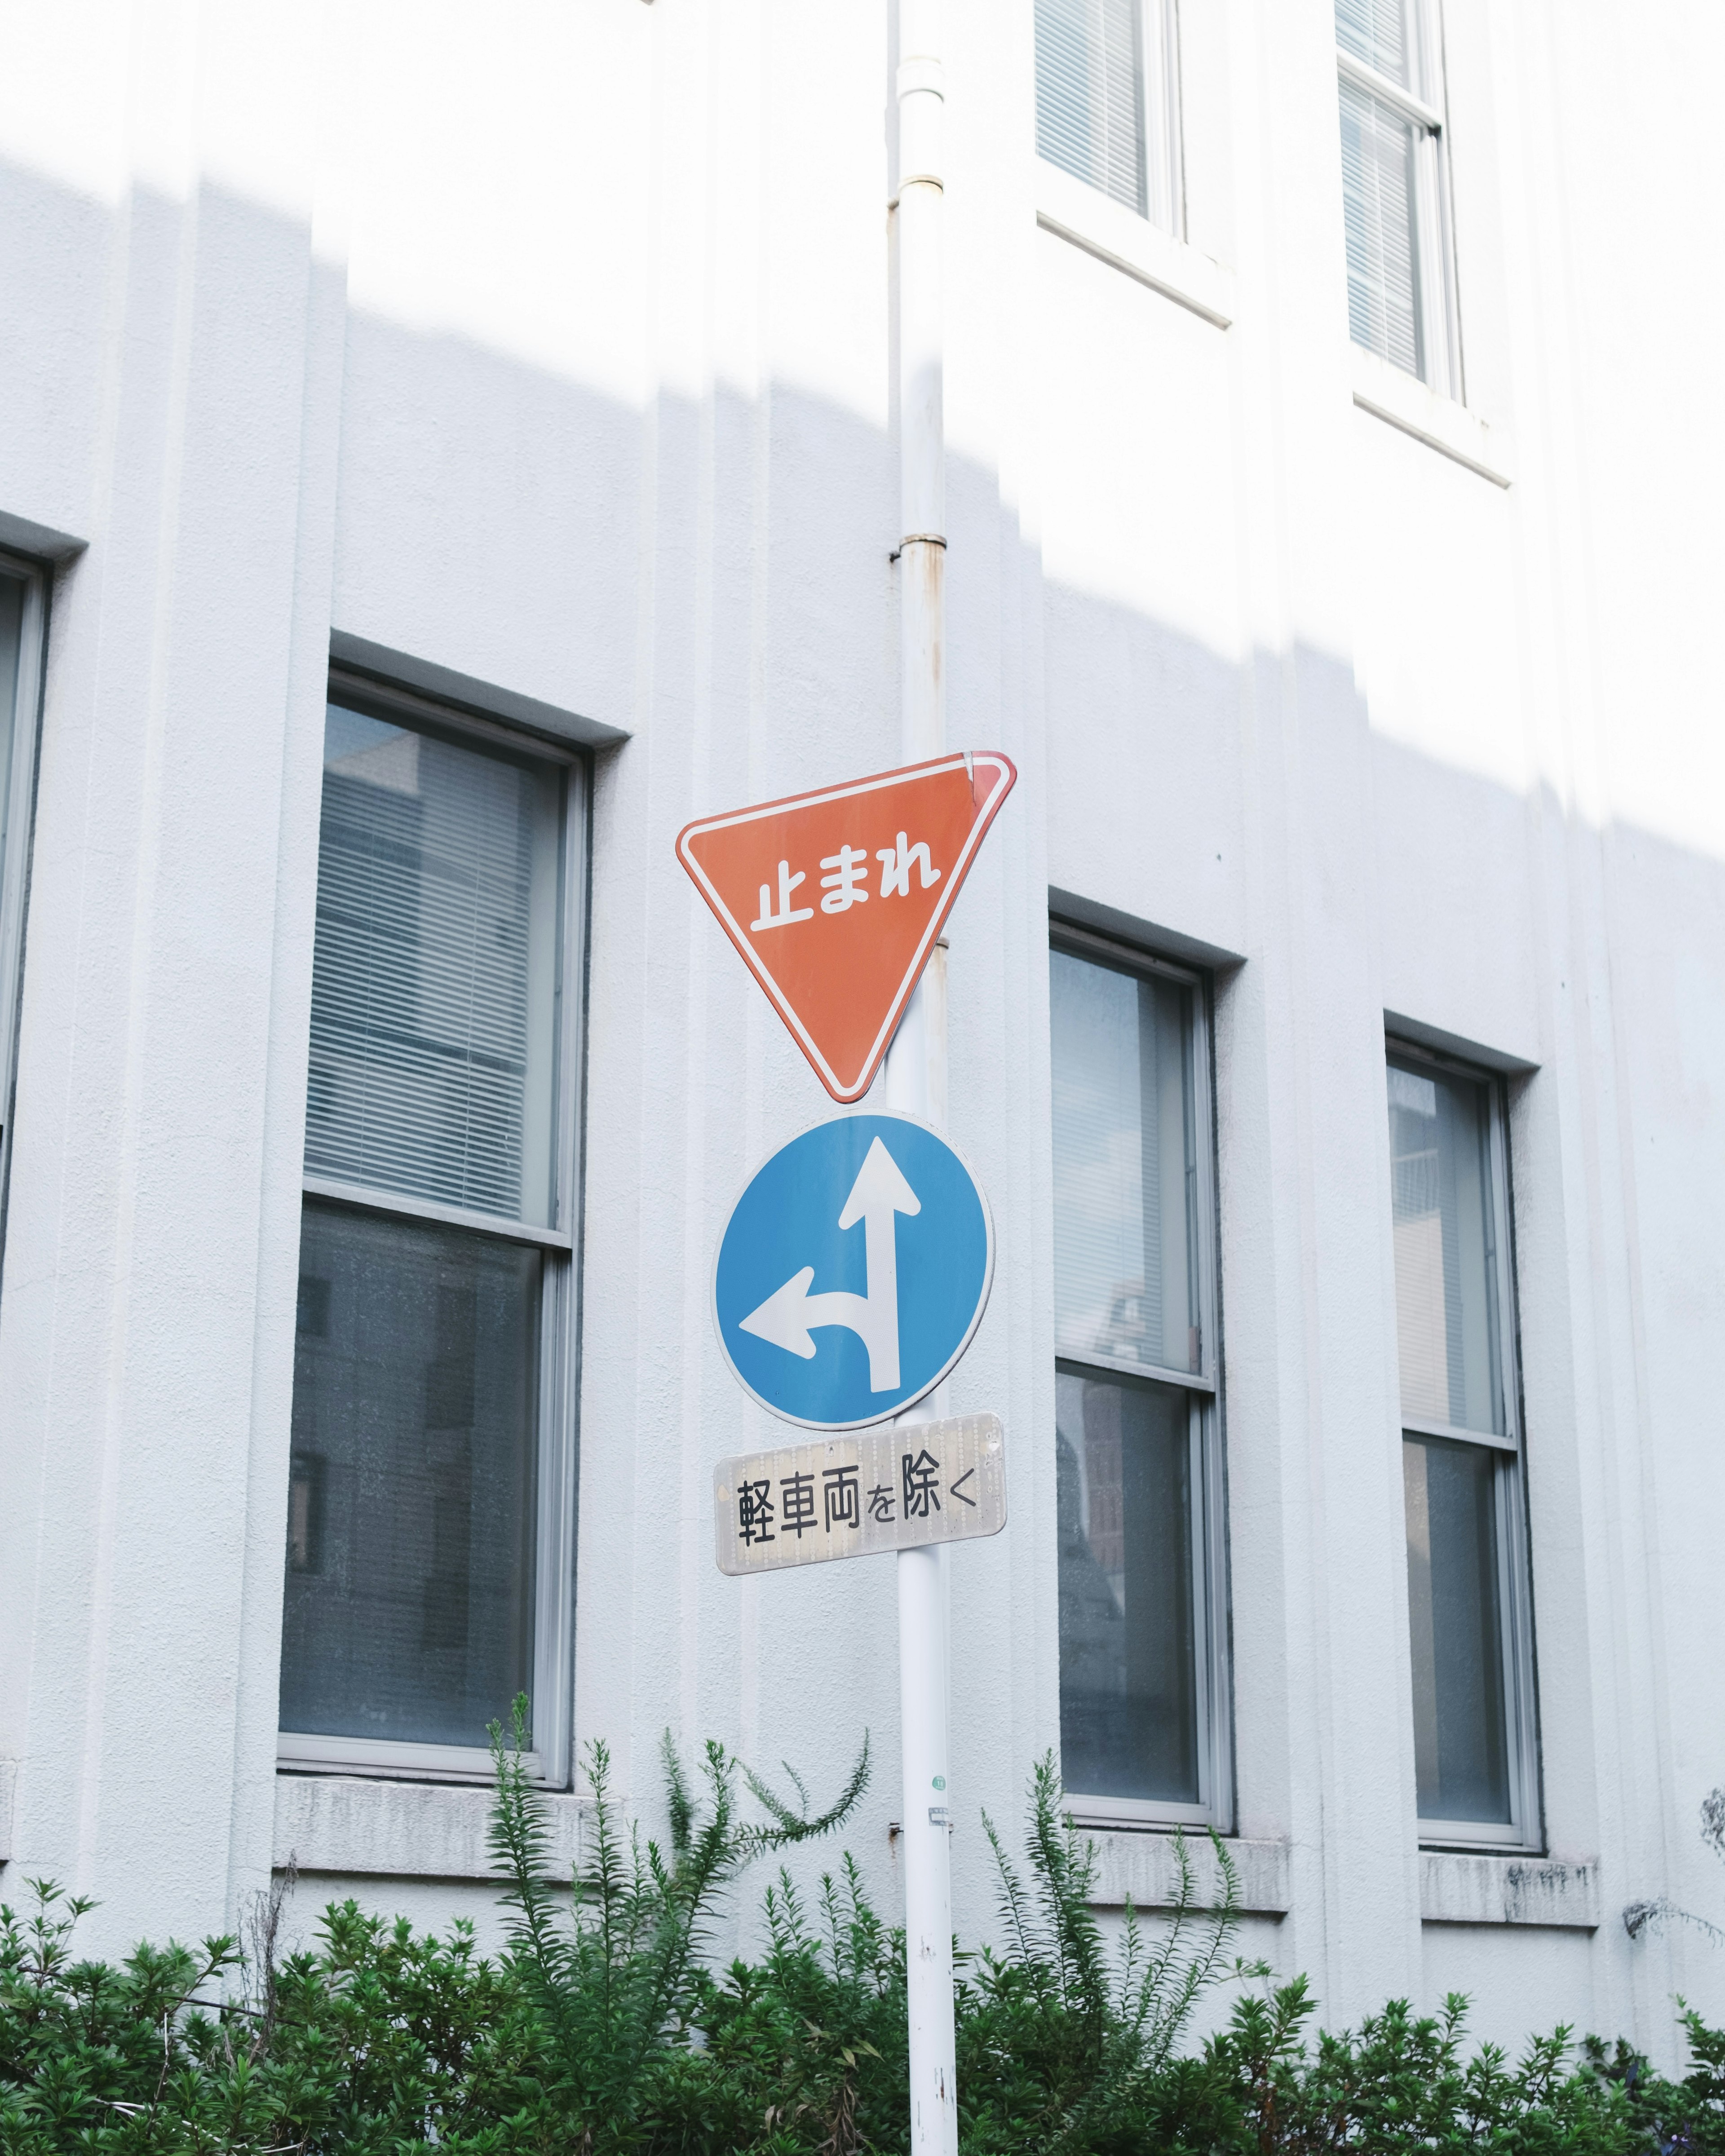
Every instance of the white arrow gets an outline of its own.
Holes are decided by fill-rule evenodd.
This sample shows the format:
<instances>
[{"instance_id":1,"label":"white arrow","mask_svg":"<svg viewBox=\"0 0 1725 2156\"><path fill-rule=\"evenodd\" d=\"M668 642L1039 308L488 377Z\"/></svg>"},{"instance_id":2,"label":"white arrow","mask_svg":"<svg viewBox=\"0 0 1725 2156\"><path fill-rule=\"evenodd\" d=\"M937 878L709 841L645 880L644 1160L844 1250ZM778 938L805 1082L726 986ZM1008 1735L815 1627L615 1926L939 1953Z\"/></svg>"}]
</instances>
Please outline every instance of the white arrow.
<instances>
[{"instance_id":1,"label":"white arrow","mask_svg":"<svg viewBox=\"0 0 1725 2156\"><path fill-rule=\"evenodd\" d=\"M850 1329L863 1340L869 1356L870 1391L896 1390L901 1383L895 1214L918 1214L921 1204L878 1136L875 1137L838 1220L839 1228L846 1230L860 1220L865 1224L867 1296L845 1291L809 1294L814 1267L802 1268L741 1322L741 1329L808 1360L816 1354L811 1329L834 1326Z\"/></svg>"}]
</instances>

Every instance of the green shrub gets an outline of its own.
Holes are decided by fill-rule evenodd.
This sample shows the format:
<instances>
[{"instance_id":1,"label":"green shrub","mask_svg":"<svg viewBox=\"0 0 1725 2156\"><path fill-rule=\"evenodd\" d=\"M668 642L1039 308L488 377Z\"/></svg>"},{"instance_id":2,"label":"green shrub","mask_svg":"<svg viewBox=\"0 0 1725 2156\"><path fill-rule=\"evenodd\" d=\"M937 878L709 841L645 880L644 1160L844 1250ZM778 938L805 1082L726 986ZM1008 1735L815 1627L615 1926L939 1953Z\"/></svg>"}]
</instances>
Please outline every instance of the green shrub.
<instances>
[{"instance_id":1,"label":"green shrub","mask_svg":"<svg viewBox=\"0 0 1725 2156\"><path fill-rule=\"evenodd\" d=\"M227 2152L289 2148L366 2152L422 2145L434 2121L444 2147L504 2146L464 2138L467 2121L490 2123L504 2109L524 2046L511 1974L478 1955L464 1925L443 1941L363 1915L352 1902L326 1912L317 1950L269 1967L254 1996L223 1996L223 1984L244 1974L235 1940L212 1938L199 1951L141 1947L121 1966L72 1958L71 1934L89 1907L37 1881L27 1915L0 1907L0 2148L13 2156L62 2150Z\"/></svg>"},{"instance_id":2,"label":"green shrub","mask_svg":"<svg viewBox=\"0 0 1725 2156\"><path fill-rule=\"evenodd\" d=\"M740 1872L758 1857L829 1833L850 1815L869 1779L867 1742L844 1792L825 1811L811 1815L806 1790L793 1773L794 1806L709 1742L697 1795L667 1738L663 1752L670 1830L669 1851L621 1829L610 1798L608 1754L601 1743L589 1748L588 1775L594 1793L592 1859L567 1906L547 1878L544 1806L525 1774L526 1702L516 1702L512 1744L492 1730L497 1789L491 1840L509 1913L510 1966L531 2033L538 2072L511 2131L595 2153L642 2147L694 2151L814 2146L808 2128L845 2108L840 2087L853 2071L829 2030L837 2003L859 1989L844 1962L837 1890L827 1884L836 1930L831 1968L811 1948L788 1878L769 1907L773 1949L759 1969L737 1964L721 1984L701 1960L720 1897ZM879 1932L850 1876L852 1931ZM738 1816L738 1777L767 1816L756 1824ZM803 2010L823 2006L825 2026Z\"/></svg>"},{"instance_id":3,"label":"green shrub","mask_svg":"<svg viewBox=\"0 0 1725 2156\"><path fill-rule=\"evenodd\" d=\"M506 1744L497 1732L494 1835L510 1939L503 1955L483 1957L464 1923L439 1938L334 1904L308 1951L277 1957L278 1892L248 1940L140 1948L118 1965L74 1959L74 1930L90 1905L38 1884L23 1913L0 1907L0 2152L21 2156L64 2151L235 2152L235 2156L846 2156L907 2148L904 1944L870 1907L848 1856L808 1901L782 1867L765 1894L765 1951L718 1969L708 1959L718 1908L747 1865L840 1825L866 1784L867 1749L835 1803L817 1812L795 1776L787 1800L711 1745L693 1780L666 1746L669 1843L662 1849L618 1820L603 1747L588 1753L596 1804L589 1856L573 1892L548 1880L543 1809L522 1768L523 1719ZM1513 2066L1491 2045L1467 2051L1461 1999L1430 2018L1394 2001L1352 2033L1317 2031L1308 1986L1224 1963L1237 1897L1222 1844L1223 1907L1200 1917L1183 1844L1178 1906L1153 1935L1128 1911L1111 1952L1091 1910L1095 1852L1065 1816L1051 1758L1033 1777L1022 1862L988 1824L999 1880L1004 1946L958 1958L957 2035L962 2146L978 2156L1316 2156L1316 2152L1491 2152L1502 2156L1725 2156L1725 2035L1686 2013L1692 2066L1684 2082L1665 2081L1625 2046L1542 2038ZM1182 2049L1199 1997L1225 1976L1243 1984L1225 2029L1195 2051Z\"/></svg>"},{"instance_id":4,"label":"green shrub","mask_svg":"<svg viewBox=\"0 0 1725 2156\"><path fill-rule=\"evenodd\" d=\"M1630 2152L1725 2150L1717 2104L1711 2117L1692 2087L1677 2087L1649 2073L1645 2061L1620 2046L1612 2062L1595 2039L1574 2053L1567 2028L1532 2041L1513 2069L1501 2048L1487 2043L1465 2053L1466 2000L1451 1994L1441 2016L1415 2016L1405 2001L1394 2001L1354 2031L1308 2033L1314 2005L1303 1977L1237 2001L1228 2029L1204 2048L1220 2147L1308 2156L1308 2152L1503 2152L1503 2156L1627 2156Z\"/></svg>"},{"instance_id":5,"label":"green shrub","mask_svg":"<svg viewBox=\"0 0 1725 2156\"><path fill-rule=\"evenodd\" d=\"M995 1861L1006 1948L999 1958L988 1948L969 1961L958 1989L958 2081L963 2139L976 2149L1084 2153L1132 2144L1119 2140L1152 2121L1165 2141L1183 2076L1173 2069L1173 2056L1201 1993L1222 1974L1224 1948L1237 1920L1237 1881L1224 1843L1210 1836L1225 1887L1223 1903L1192 1938L1194 1882L1183 1836L1173 1838L1180 1887L1167 1932L1153 1948L1127 1902L1120 1953L1109 1955L1091 1902L1096 1870L1095 1845L1062 1814L1060 1779L1050 1753L1034 1770L1029 1808L1026 1885L991 1821L983 1822Z\"/></svg>"}]
</instances>

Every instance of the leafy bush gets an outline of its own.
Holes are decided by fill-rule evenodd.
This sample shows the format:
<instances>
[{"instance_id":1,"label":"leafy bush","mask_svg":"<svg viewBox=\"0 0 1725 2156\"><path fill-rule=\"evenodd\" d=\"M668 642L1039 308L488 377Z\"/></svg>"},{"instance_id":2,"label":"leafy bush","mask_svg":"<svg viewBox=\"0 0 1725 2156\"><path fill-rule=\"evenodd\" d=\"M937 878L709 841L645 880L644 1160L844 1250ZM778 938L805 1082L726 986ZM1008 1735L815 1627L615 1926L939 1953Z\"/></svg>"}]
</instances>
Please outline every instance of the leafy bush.
<instances>
[{"instance_id":1,"label":"leafy bush","mask_svg":"<svg viewBox=\"0 0 1725 2156\"><path fill-rule=\"evenodd\" d=\"M745 1866L760 1856L828 1833L850 1815L869 1779L867 1742L844 1792L827 1810L811 1815L806 1789L793 1774L794 1806L709 1742L698 1797L667 1738L663 1751L670 1832L669 1853L620 1827L609 1794L609 1758L602 1743L589 1748L588 1776L594 1794L592 1861L566 1912L547 1877L544 1809L525 1771L525 1702L516 1702L512 1745L492 1731L497 1790L491 1840L510 1915L511 1969L533 2035L536 2070L530 2095L511 2128L596 2152L646 2146L691 2151L810 2146L809 2125L855 2109L842 2092L856 2064L804 2008L819 2005L830 2024L840 1999L854 2012L861 1998L855 1963L868 1949L867 1983L882 1989L879 1928L850 1874L850 1924L841 1916L838 1889L826 1882L833 1938L830 1965L809 1940L794 1890L784 1877L768 1909L773 1950L758 1970L738 1963L721 1984L701 1960L720 1896ZM767 1817L750 1824L738 1817L738 1774Z\"/></svg>"},{"instance_id":2,"label":"leafy bush","mask_svg":"<svg viewBox=\"0 0 1725 2156\"><path fill-rule=\"evenodd\" d=\"M1516 2067L1491 2043L1465 2056L1466 1999L1452 1994L1441 2016L1414 2016L1405 2001L1394 2001L1354 2032L1307 2034L1314 2005L1304 1978L1240 1999L1226 2030L1206 2046L1204 2063L1217 2148L1316 2156L1319 2151L1370 2150L1377 2156L1409 2152L1489 2151L1534 2156L1630 2156L1630 2152L1725 2151L1725 2112L1697 2078L1679 2087L1650 2073L1645 2061L1620 2043L1609 2060L1598 2039L1589 2039L1576 2057L1566 2028L1532 2041Z\"/></svg>"},{"instance_id":3,"label":"leafy bush","mask_svg":"<svg viewBox=\"0 0 1725 2156\"><path fill-rule=\"evenodd\" d=\"M265 1939L263 1977L254 1996L223 1997L222 1986L247 1974L234 1939L212 1938L199 1950L141 1947L121 1966L72 1958L72 1932L90 1906L37 1881L28 1915L0 1907L0 2148L12 2156L63 2150L213 2152L311 2149L366 2153L424 2144L431 2121L451 2148L503 2146L465 2137L467 2122L490 2122L504 2110L522 2045L511 1974L479 1956L465 1926L444 1942L362 1914L352 1902L326 1912L319 1948L275 1967Z\"/></svg>"},{"instance_id":4,"label":"leafy bush","mask_svg":"<svg viewBox=\"0 0 1725 2156\"><path fill-rule=\"evenodd\" d=\"M766 1950L717 1969L709 1961L716 1912L746 1866L839 1826L867 1781L867 1748L836 1802L817 1811L794 1775L788 1800L712 1745L692 1779L666 1746L669 1841L663 1849L618 1820L602 1746L588 1757L597 1801L589 1860L573 1893L548 1881L544 1811L524 1772L520 1715L509 1743L494 1732L498 1789L492 1828L510 1937L501 1957L481 1956L464 1923L438 1938L338 1904L326 1910L314 1948L279 1958L280 1891L262 1907L249 1940L140 1948L118 1965L74 1959L74 1930L90 1906L39 1884L23 1914L0 1908L0 2152L23 2156L62 2151L238 2152L239 2156L394 2156L434 2148L455 2155L841 2156L906 2149L904 1938L871 1909L848 1856L808 1901L782 1867L765 1894ZM958 1957L957 2033L962 2146L978 2156L1317 2156L1317 2152L1490 2151L1505 2156L1725 2156L1725 2035L1686 2015L1692 2070L1681 2083L1661 2079L1633 2051L1554 2032L1512 2066L1491 2045L1467 2054L1462 2000L1428 2018L1395 2001L1353 2032L1315 2032L1309 1988L1224 1963L1237 1897L1222 1844L1223 1907L1200 1917L1183 1844L1177 1907L1153 1935L1127 1909L1118 1949L1109 1951L1091 1907L1095 1851L1065 1818L1051 1759L1033 1776L1023 1860L987 1825L999 1876L1004 1946ZM1226 1975L1244 1982L1226 2028L1194 2051L1180 2049L1201 1993Z\"/></svg>"},{"instance_id":5,"label":"leafy bush","mask_svg":"<svg viewBox=\"0 0 1725 2156\"><path fill-rule=\"evenodd\" d=\"M978 2149L1081 2152L1114 2147L1148 2120L1168 2128L1168 2100L1182 2085L1170 2062L1200 1994L1221 1973L1224 1948L1237 1920L1237 1879L1224 1844L1210 1835L1225 1887L1223 1903L1191 1941L1194 1879L1183 1836L1173 1838L1179 1885L1173 1915L1158 1944L1150 1947L1128 1901L1121 1953L1110 1960L1091 1902L1096 1872L1095 1847L1060 1811L1060 1783L1050 1753L1034 1768L1030 1791L1027 1887L991 1820L983 1821L996 1865L1006 1949L999 1958L988 1948L971 1960L958 1989L958 2082L963 2140Z\"/></svg>"}]
</instances>

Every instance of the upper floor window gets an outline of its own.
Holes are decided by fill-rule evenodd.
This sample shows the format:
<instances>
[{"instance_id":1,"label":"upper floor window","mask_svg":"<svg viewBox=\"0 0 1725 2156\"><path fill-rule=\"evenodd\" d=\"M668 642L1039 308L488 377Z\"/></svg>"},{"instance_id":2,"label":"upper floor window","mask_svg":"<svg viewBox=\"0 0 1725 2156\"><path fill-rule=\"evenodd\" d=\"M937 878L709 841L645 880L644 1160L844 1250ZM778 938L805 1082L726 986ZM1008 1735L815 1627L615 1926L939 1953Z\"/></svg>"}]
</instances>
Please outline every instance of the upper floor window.
<instances>
[{"instance_id":1,"label":"upper floor window","mask_svg":"<svg viewBox=\"0 0 1725 2156\"><path fill-rule=\"evenodd\" d=\"M1037 146L1039 155L1173 234L1182 225L1175 0L1035 0Z\"/></svg>"},{"instance_id":2,"label":"upper floor window","mask_svg":"<svg viewBox=\"0 0 1725 2156\"><path fill-rule=\"evenodd\" d=\"M1228 1791L1216 1372L1208 1037L1203 987L1194 977L1088 937L1059 932L1051 957L1058 1558L1062 1774L1073 1804L1085 1815L1225 1823Z\"/></svg>"},{"instance_id":3,"label":"upper floor window","mask_svg":"<svg viewBox=\"0 0 1725 2156\"><path fill-rule=\"evenodd\" d=\"M26 563L0 554L0 1235L3 1235L4 1204L8 1181L25 912L39 708L45 592L43 573Z\"/></svg>"},{"instance_id":4,"label":"upper floor window","mask_svg":"<svg viewBox=\"0 0 1725 2156\"><path fill-rule=\"evenodd\" d=\"M572 1586L572 1281L583 769L572 756L412 700L337 682L326 712L307 1113L281 1686L282 1755L290 1760L457 1773L483 1767L485 1725L527 1691L540 1772L560 1780L567 1769Z\"/></svg>"},{"instance_id":5,"label":"upper floor window","mask_svg":"<svg viewBox=\"0 0 1725 2156\"><path fill-rule=\"evenodd\" d=\"M1430 1841L1529 1845L1538 1838L1531 1633L1515 1355L1514 1290L1508 1243L1507 1159L1500 1084L1480 1074L1394 1050L1388 1079L1417 1798L1422 1838Z\"/></svg>"},{"instance_id":6,"label":"upper floor window","mask_svg":"<svg viewBox=\"0 0 1725 2156\"><path fill-rule=\"evenodd\" d=\"M1344 213L1350 333L1353 340L1445 394L1460 396L1461 383L1450 267L1441 50L1435 0L1336 0Z\"/></svg>"}]
</instances>

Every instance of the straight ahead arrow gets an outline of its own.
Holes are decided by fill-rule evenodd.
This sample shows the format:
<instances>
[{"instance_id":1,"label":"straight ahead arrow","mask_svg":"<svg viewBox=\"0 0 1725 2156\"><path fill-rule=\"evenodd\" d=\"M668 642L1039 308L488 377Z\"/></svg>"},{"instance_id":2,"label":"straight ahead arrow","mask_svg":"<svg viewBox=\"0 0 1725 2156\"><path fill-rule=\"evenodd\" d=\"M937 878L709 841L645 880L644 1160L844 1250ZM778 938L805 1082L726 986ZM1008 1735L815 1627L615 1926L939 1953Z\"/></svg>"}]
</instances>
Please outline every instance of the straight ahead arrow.
<instances>
[{"instance_id":1,"label":"straight ahead arrow","mask_svg":"<svg viewBox=\"0 0 1725 2156\"><path fill-rule=\"evenodd\" d=\"M864 1223L867 1296L842 1290L809 1294L815 1269L803 1266L740 1323L741 1329L805 1359L817 1352L810 1332L823 1327L841 1327L859 1335L868 1351L871 1392L897 1390L901 1383L895 1214L918 1214L920 1203L878 1135L871 1143L837 1223L841 1230Z\"/></svg>"}]
</instances>

